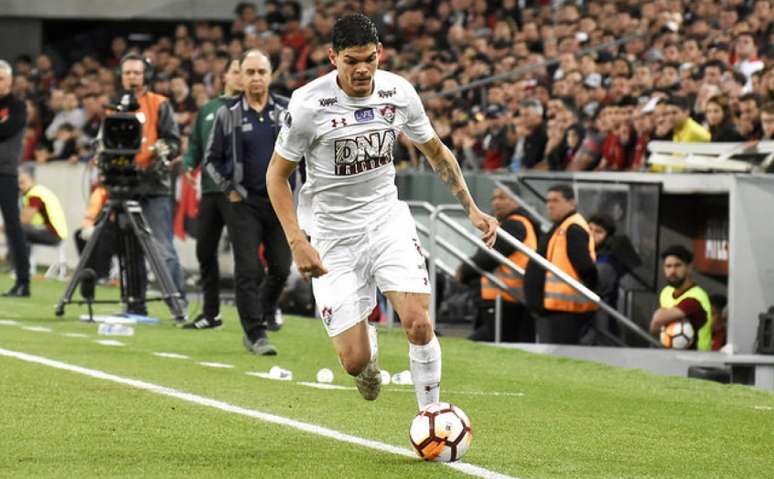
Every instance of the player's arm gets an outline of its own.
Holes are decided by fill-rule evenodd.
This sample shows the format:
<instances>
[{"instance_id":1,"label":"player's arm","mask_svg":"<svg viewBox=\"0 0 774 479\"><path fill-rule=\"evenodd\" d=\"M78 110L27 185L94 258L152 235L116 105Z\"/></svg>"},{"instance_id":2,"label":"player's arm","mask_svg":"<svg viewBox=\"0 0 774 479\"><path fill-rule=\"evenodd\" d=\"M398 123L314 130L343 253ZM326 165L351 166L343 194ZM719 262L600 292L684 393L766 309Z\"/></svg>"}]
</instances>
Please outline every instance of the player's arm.
<instances>
[{"instance_id":1,"label":"player's arm","mask_svg":"<svg viewBox=\"0 0 774 479\"><path fill-rule=\"evenodd\" d=\"M686 313L678 307L673 307L671 308L658 308L654 313L650 325L650 332L654 334L658 333L662 327L674 321L686 319Z\"/></svg>"},{"instance_id":2,"label":"player's arm","mask_svg":"<svg viewBox=\"0 0 774 479\"><path fill-rule=\"evenodd\" d=\"M297 163L286 159L275 151L268 166L266 178L266 184L269 197L276 214L280 222L293 255L294 260L299 271L305 279L320 276L328 272L321 262L319 254L311 245L299 225L289 179L297 167Z\"/></svg>"},{"instance_id":3,"label":"player's arm","mask_svg":"<svg viewBox=\"0 0 774 479\"><path fill-rule=\"evenodd\" d=\"M463 207L474 226L483 232L482 240L491 248L495 242L498 223L496 219L484 213L477 207L470 194L458 163L451 151L434 135L429 141L416 145L428 160L431 166L441 180L447 185L454 196Z\"/></svg>"}]
</instances>

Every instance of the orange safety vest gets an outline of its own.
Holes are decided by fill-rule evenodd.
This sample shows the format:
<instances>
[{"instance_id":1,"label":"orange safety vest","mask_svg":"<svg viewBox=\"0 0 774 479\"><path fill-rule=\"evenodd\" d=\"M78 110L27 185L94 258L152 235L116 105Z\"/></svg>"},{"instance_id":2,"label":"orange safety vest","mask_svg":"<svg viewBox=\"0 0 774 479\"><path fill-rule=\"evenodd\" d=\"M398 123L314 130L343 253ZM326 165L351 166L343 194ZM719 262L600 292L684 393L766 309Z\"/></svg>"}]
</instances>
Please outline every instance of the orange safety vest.
<instances>
[{"instance_id":1,"label":"orange safety vest","mask_svg":"<svg viewBox=\"0 0 774 479\"><path fill-rule=\"evenodd\" d=\"M140 151L135 157L135 162L137 166L143 169L148 167L153 157L153 153L149 149L154 145L158 139L158 122L160 105L168 100L166 97L152 92L146 92L138 98L139 108L135 113L143 128L143 137Z\"/></svg>"},{"instance_id":2,"label":"orange safety vest","mask_svg":"<svg viewBox=\"0 0 774 479\"><path fill-rule=\"evenodd\" d=\"M97 218L107 200L107 189L103 186L97 186L92 192L90 196L86 213L82 225L86 228L94 226Z\"/></svg>"},{"instance_id":3,"label":"orange safety vest","mask_svg":"<svg viewBox=\"0 0 774 479\"><path fill-rule=\"evenodd\" d=\"M493 273L496 277L506 285L516 296L514 296L500 289L485 276L481 276L481 298L484 300L495 300L499 293L503 300L509 302L514 303L523 301L523 276L506 265L501 264ZM534 251L537 247L537 235L531 222L524 216L516 214L512 214L506 219L517 221L523 224L525 229L526 233L523 243ZM507 258L512 262L518 266L525 271L529 258L527 255L517 249Z\"/></svg>"},{"instance_id":4,"label":"orange safety vest","mask_svg":"<svg viewBox=\"0 0 774 479\"><path fill-rule=\"evenodd\" d=\"M546 271L544 298L544 308L549 311L559 311L577 313L596 311L598 306L550 272ZM569 259L567 247L567 230L571 225L576 224L583 228L588 234L588 247L592 259L596 261L595 245L587 222L579 213L575 213L564 220L554 232L549 241L547 250L546 259L576 280L580 282L580 278Z\"/></svg>"}]
</instances>

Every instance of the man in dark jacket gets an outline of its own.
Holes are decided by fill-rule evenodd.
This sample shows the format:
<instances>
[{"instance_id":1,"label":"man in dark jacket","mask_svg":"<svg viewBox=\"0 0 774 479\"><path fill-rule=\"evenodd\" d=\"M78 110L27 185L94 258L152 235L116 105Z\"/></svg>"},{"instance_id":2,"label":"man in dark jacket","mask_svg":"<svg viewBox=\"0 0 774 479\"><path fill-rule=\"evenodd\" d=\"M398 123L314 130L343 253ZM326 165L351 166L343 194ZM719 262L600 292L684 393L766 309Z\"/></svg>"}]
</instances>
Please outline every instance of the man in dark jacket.
<instances>
[{"instance_id":1,"label":"man in dark jacket","mask_svg":"<svg viewBox=\"0 0 774 479\"><path fill-rule=\"evenodd\" d=\"M288 99L269 93L272 70L270 62L266 55L258 50L250 50L241 57L240 64L244 92L232 106L219 108L204 161L204 168L225 194L231 206L231 213L225 217L234 252L236 291L236 305L245 334L244 343L249 352L260 355L277 355L277 350L269 340L267 330L269 319L275 312L278 300L288 276L292 257L282 229L268 197L266 186L266 173L277 135L287 111ZM268 270L265 275L258 251L263 244Z\"/></svg>"},{"instance_id":2,"label":"man in dark jacket","mask_svg":"<svg viewBox=\"0 0 774 479\"><path fill-rule=\"evenodd\" d=\"M16 282L12 288L3 294L3 296L26 297L30 295L29 283L30 279L30 269L28 253L20 220L20 215L18 199L18 164L22 149L22 144L26 121L26 104L12 95L11 90L13 74L11 65L4 60L0 60L0 207L10 252L14 260Z\"/></svg>"},{"instance_id":3,"label":"man in dark jacket","mask_svg":"<svg viewBox=\"0 0 774 479\"><path fill-rule=\"evenodd\" d=\"M203 312L182 328L186 329L201 329L218 328L222 326L220 316L218 247L227 216L232 209L221 190L204 168L200 171L201 187L201 197L198 208L196 244L196 255L199 263L203 296ZM239 99L233 96L242 92L239 58L228 62L224 76L224 95L210 100L198 114L189 140L188 149L183 157L183 166L186 172L186 178L190 181L194 181L193 173L201 164L218 110L224 106L231 106Z\"/></svg>"}]
</instances>

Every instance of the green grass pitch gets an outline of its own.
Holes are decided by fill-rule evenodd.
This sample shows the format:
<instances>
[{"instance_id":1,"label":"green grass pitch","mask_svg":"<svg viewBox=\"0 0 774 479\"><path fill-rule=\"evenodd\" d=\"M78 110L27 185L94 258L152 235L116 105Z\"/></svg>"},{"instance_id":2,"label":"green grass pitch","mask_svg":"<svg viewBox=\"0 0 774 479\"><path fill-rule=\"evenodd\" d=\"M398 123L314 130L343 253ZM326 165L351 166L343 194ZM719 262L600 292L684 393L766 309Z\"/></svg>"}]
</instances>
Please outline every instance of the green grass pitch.
<instances>
[{"instance_id":1,"label":"green grass pitch","mask_svg":"<svg viewBox=\"0 0 774 479\"><path fill-rule=\"evenodd\" d=\"M463 461L518 478L698 478L715 477L774 478L774 394L747 387L660 376L597 364L532 354L442 337L443 357L442 399L462 407L471 418L474 432L473 445ZM71 372L0 356L0 477L180 477L191 478L234 477L323 478L400 477L411 478L470 477L457 470L351 444ZM376 402L366 402L353 390L322 390L300 385L297 381L314 381L317 370L326 366L335 372L334 384L351 387L355 383L339 368L331 345L317 320L289 317L284 328L271 336L281 353L275 358L255 357L244 350L235 309L224 306L225 329L218 331L182 331L165 319L160 325L138 325L132 338L97 336L97 326L77 320L86 307L68 306L65 318L54 318L53 307L66 284L35 280L32 299L0 298L0 319L19 322L0 325L0 347L155 384L408 449L408 426L417 408L412 387L388 385ZM407 369L407 345L401 330L380 330L381 365L391 373ZM267 371L275 364L294 372L293 382L274 381L244 374ZM99 345L98 339L116 339L126 344L121 347ZM175 352L191 359L155 357L154 352ZM232 364L230 369L201 366L199 361ZM115 295L115 290L98 289L98 296ZM11 286L6 277L0 279L0 290ZM116 311L115 306L101 306L97 312ZM158 304L151 311L164 314ZM27 328L49 328L49 333Z\"/></svg>"}]
</instances>

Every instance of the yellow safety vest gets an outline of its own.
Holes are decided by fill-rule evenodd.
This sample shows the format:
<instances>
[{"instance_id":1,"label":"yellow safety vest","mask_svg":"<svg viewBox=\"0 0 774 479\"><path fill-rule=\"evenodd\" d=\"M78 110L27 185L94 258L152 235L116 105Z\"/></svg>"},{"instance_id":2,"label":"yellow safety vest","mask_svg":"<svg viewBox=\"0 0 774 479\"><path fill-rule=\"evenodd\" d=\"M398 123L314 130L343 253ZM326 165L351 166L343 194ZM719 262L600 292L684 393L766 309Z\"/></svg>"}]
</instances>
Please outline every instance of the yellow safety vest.
<instances>
[{"instance_id":1,"label":"yellow safety vest","mask_svg":"<svg viewBox=\"0 0 774 479\"><path fill-rule=\"evenodd\" d=\"M672 297L676 288L668 286L662 289L659 299L660 307L666 309L675 307L683 300L687 298L692 298L698 301L705 312L707 320L698 332L697 350L704 351L711 351L712 345L712 316L711 305L708 294L698 285L694 285L677 298Z\"/></svg>"},{"instance_id":2,"label":"yellow safety vest","mask_svg":"<svg viewBox=\"0 0 774 479\"><path fill-rule=\"evenodd\" d=\"M501 290L496 286L485 276L481 276L481 298L485 300L495 300L498 294L501 294L503 300L514 303L523 301L523 276L505 265L500 265L493 273L496 277L508 287L516 296L510 294ZM517 214L512 214L506 219L517 221L523 224L526 234L523 243L534 251L537 247L537 236L533 226L529 219L524 216ZM516 249L508 258L512 262L518 266L525 271L529 258L527 255Z\"/></svg>"},{"instance_id":3,"label":"yellow safety vest","mask_svg":"<svg viewBox=\"0 0 774 479\"><path fill-rule=\"evenodd\" d=\"M544 308L549 311L559 311L577 313L596 311L598 306L547 270L545 279L544 300ZM583 228L587 233L589 238L588 247L592 259L596 261L595 245L587 222L578 212L567 218L556 228L549 241L547 250L546 259L573 278L580 282L580 278L569 259L567 247L567 231L571 225L576 224Z\"/></svg>"},{"instance_id":4,"label":"yellow safety vest","mask_svg":"<svg viewBox=\"0 0 774 479\"><path fill-rule=\"evenodd\" d=\"M29 207L31 198L36 197L40 198L43 204L44 210L38 209L31 220L31 225L42 226L46 225L45 215L49 221L55 232L60 239L66 239L68 234L65 215L62 208L61 204L55 194L42 185L36 184L25 193L22 198L22 203L24 207Z\"/></svg>"}]
</instances>

